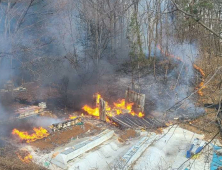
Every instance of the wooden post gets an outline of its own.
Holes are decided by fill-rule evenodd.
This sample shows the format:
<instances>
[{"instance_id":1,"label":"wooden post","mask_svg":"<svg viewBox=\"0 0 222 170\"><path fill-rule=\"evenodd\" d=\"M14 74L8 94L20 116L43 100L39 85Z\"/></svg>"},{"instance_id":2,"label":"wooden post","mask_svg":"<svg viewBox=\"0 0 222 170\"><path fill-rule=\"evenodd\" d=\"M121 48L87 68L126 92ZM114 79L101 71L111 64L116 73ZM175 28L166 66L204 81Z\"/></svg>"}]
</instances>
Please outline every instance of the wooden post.
<instances>
[{"instance_id":1,"label":"wooden post","mask_svg":"<svg viewBox=\"0 0 222 170\"><path fill-rule=\"evenodd\" d=\"M100 97L99 110L99 114L100 120L105 121L106 121L106 110L105 101L101 98Z\"/></svg>"}]
</instances>

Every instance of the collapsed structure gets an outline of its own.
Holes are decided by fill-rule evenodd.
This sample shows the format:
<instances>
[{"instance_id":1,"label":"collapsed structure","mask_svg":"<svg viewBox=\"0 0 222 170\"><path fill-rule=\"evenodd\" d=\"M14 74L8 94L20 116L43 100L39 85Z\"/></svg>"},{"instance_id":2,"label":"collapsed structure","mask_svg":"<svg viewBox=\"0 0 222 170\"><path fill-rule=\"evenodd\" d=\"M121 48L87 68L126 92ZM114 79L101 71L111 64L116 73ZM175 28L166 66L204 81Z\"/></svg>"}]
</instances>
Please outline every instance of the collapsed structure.
<instances>
[{"instance_id":1,"label":"collapsed structure","mask_svg":"<svg viewBox=\"0 0 222 170\"><path fill-rule=\"evenodd\" d=\"M113 109L110 108L103 98L99 95L99 100L96 104L99 109L99 119L103 121L111 121L117 125L123 128L140 128L138 129L144 128L148 128L161 127L165 126L165 124L156 120L157 119L152 118L148 118L144 117L145 98L145 94L134 92L136 91L131 90L128 88L125 93L125 98L124 102L120 104L121 106L122 108L116 110L115 108ZM133 111L134 110L138 113L141 113L137 116L134 115L137 115L133 112L132 112L131 108L129 110L128 106L133 107ZM116 111L122 112L121 113L116 113ZM115 104L118 105L120 105L119 104ZM131 112L133 113L129 114Z\"/></svg>"},{"instance_id":2,"label":"collapsed structure","mask_svg":"<svg viewBox=\"0 0 222 170\"><path fill-rule=\"evenodd\" d=\"M145 94L138 93L128 88L125 93L124 107L125 109L122 108L120 112L124 114L131 112L131 108L129 109L127 108L129 104L132 107L133 104L133 110L134 110L139 113L143 115L145 103ZM111 110L109 106L108 107L104 99L99 96L99 102L96 103L96 104L99 109L99 116L100 120L105 121L107 120L107 116L110 117L111 117L117 113L114 113L113 115L113 110ZM119 115L118 112L117 115ZM143 117L142 115L141 117Z\"/></svg>"},{"instance_id":3,"label":"collapsed structure","mask_svg":"<svg viewBox=\"0 0 222 170\"><path fill-rule=\"evenodd\" d=\"M13 92L22 92L28 90L24 87L20 86L21 87L16 87L16 89L13 82L9 80L10 81L7 81L4 85L4 89L0 89L1 94L2 93Z\"/></svg>"},{"instance_id":4,"label":"collapsed structure","mask_svg":"<svg viewBox=\"0 0 222 170\"><path fill-rule=\"evenodd\" d=\"M20 107L17 111L16 109L17 117L17 118L22 119L27 117L34 116L40 114L42 114L45 110L47 107L45 102L40 102L38 106L32 106L21 108Z\"/></svg>"},{"instance_id":5,"label":"collapsed structure","mask_svg":"<svg viewBox=\"0 0 222 170\"><path fill-rule=\"evenodd\" d=\"M54 124L53 123L50 127L53 132L58 131L62 129L63 129L73 126L77 124L83 124L83 119L82 117L78 117L74 119L73 119L58 123Z\"/></svg>"}]
</instances>

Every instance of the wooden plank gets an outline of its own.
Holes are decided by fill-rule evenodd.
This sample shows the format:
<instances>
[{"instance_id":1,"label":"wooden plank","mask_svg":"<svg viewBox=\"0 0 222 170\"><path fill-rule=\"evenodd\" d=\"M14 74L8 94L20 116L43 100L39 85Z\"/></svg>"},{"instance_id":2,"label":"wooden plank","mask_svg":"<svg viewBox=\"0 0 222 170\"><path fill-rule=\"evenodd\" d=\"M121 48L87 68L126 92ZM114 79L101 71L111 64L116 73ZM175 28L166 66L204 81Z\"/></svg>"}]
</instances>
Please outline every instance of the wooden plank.
<instances>
[{"instance_id":1,"label":"wooden plank","mask_svg":"<svg viewBox=\"0 0 222 170\"><path fill-rule=\"evenodd\" d=\"M133 102L136 107L142 110L139 111L144 112L145 100L145 94L139 93L136 92L131 90L129 88L126 90L125 97L126 105L127 103L131 103Z\"/></svg>"},{"instance_id":2,"label":"wooden plank","mask_svg":"<svg viewBox=\"0 0 222 170\"><path fill-rule=\"evenodd\" d=\"M99 106L99 114L100 120L105 121L106 121L106 110L105 101L101 98L100 97Z\"/></svg>"}]
</instances>

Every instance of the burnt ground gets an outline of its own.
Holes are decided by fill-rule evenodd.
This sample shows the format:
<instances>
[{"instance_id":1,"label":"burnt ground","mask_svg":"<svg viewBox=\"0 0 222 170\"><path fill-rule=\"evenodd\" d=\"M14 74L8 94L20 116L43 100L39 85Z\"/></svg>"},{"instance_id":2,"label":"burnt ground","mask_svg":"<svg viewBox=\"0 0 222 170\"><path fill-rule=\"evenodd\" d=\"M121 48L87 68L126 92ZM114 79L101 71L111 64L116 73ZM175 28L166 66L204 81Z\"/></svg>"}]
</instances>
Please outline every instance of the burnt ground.
<instances>
[{"instance_id":1,"label":"burnt ground","mask_svg":"<svg viewBox=\"0 0 222 170\"><path fill-rule=\"evenodd\" d=\"M78 138L80 138L88 136L96 135L101 132L101 129L97 127L90 123L85 123L82 128L80 125L72 127L71 128L60 131L55 132L51 134L45 139L39 140L29 144L41 150L47 151L47 150L49 151L57 147L67 143L71 141L70 140Z\"/></svg>"},{"instance_id":2,"label":"burnt ground","mask_svg":"<svg viewBox=\"0 0 222 170\"><path fill-rule=\"evenodd\" d=\"M118 139L120 142L126 142L128 139L135 138L137 135L136 131L132 129L128 129L125 131L121 132L121 133Z\"/></svg>"},{"instance_id":3,"label":"burnt ground","mask_svg":"<svg viewBox=\"0 0 222 170\"><path fill-rule=\"evenodd\" d=\"M15 153L15 152L17 149L18 148L12 145L7 145L6 147L2 148L0 148L0 170L22 170L26 169L35 170L47 170L43 167L38 166L40 165L36 165L36 164L31 162L27 164L27 163L22 162L17 156Z\"/></svg>"},{"instance_id":4,"label":"burnt ground","mask_svg":"<svg viewBox=\"0 0 222 170\"><path fill-rule=\"evenodd\" d=\"M180 122L179 125L181 127L188 130L198 134L204 134L204 138L207 142L208 141L213 138L215 134L219 131L218 126L218 124L216 122L216 118L215 113L209 113L209 114L196 118L196 119L184 122ZM222 144L222 140L221 136L218 136L217 139L219 139ZM208 109L207 113L209 111Z\"/></svg>"}]
</instances>

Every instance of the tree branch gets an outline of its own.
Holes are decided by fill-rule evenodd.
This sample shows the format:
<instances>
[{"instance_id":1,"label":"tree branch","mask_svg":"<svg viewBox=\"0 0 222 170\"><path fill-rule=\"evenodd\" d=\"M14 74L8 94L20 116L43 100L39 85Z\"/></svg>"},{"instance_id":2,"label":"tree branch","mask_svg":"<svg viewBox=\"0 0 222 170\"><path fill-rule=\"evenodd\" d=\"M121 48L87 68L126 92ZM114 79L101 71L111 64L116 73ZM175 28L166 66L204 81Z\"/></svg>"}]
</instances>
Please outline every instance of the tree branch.
<instances>
[{"instance_id":1,"label":"tree branch","mask_svg":"<svg viewBox=\"0 0 222 170\"><path fill-rule=\"evenodd\" d=\"M200 19L193 15L189 13L188 13L180 8L179 8L178 4L177 4L172 0L171 1L174 5L177 11L178 11L193 19L194 20L206 29L212 33L219 38L222 39L222 36L220 36L220 33L218 33L213 30L206 25L201 21L200 20Z\"/></svg>"}]
</instances>

